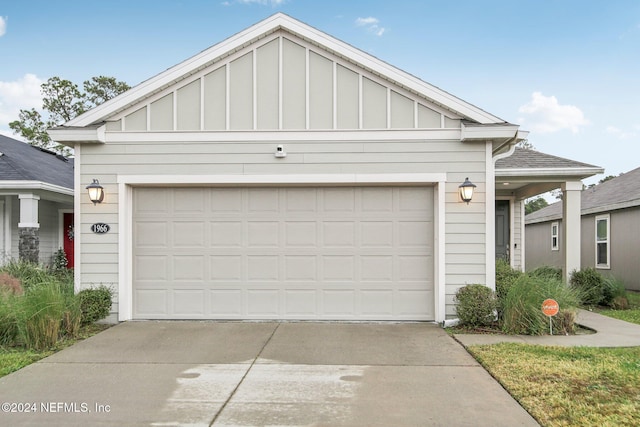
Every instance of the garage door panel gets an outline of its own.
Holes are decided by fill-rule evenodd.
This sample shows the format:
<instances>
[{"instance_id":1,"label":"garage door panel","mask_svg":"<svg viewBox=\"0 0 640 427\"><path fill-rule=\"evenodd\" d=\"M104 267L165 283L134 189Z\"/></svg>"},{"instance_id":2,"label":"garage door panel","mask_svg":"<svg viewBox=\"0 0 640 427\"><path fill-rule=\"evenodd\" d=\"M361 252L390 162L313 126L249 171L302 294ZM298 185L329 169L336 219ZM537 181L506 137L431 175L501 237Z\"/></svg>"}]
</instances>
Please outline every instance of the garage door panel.
<instances>
[{"instance_id":1,"label":"garage door panel","mask_svg":"<svg viewBox=\"0 0 640 427\"><path fill-rule=\"evenodd\" d=\"M138 188L134 190L134 204L160 200L168 205L133 209L133 304L134 318L145 319L298 319L433 320L433 189L428 187L359 187L297 188ZM177 203L193 205L176 207Z\"/></svg>"}]
</instances>

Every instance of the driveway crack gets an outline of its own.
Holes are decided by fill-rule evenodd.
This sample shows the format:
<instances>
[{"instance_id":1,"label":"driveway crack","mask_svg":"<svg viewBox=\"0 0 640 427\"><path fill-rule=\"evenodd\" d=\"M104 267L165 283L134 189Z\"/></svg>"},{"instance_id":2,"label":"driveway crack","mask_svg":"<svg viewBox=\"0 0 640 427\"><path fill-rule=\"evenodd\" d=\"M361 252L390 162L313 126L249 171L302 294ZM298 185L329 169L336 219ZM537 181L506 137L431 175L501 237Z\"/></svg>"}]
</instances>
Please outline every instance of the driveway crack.
<instances>
[{"instance_id":1,"label":"driveway crack","mask_svg":"<svg viewBox=\"0 0 640 427\"><path fill-rule=\"evenodd\" d=\"M209 427L212 427L221 414L224 410L227 405L236 393L240 386L244 381L247 376L260 357L262 353L273 337L278 329L281 323L277 323L276 326L266 341L240 380L221 407L214 416L212 420L209 425Z\"/></svg>"}]
</instances>

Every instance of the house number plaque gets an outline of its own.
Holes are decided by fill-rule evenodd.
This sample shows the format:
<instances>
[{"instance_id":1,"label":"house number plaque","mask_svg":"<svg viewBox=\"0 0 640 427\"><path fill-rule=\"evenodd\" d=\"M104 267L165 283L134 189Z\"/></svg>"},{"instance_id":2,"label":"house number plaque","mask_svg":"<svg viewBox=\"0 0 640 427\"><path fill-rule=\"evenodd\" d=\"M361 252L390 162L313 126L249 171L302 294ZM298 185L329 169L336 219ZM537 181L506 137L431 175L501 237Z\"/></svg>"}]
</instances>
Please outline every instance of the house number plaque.
<instances>
[{"instance_id":1,"label":"house number plaque","mask_svg":"<svg viewBox=\"0 0 640 427\"><path fill-rule=\"evenodd\" d=\"M110 231L110 227L108 224L102 223L96 223L91 226L91 231L97 234L104 234Z\"/></svg>"}]
</instances>

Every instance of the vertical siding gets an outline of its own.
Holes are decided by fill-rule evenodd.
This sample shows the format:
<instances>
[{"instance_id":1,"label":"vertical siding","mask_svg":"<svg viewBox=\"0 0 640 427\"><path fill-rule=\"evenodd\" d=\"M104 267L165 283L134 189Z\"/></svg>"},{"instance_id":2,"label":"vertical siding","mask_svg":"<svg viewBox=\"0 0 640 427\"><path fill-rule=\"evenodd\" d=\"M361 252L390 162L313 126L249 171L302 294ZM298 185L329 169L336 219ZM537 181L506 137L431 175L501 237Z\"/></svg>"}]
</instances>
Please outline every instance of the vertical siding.
<instances>
[{"instance_id":1,"label":"vertical siding","mask_svg":"<svg viewBox=\"0 0 640 427\"><path fill-rule=\"evenodd\" d=\"M364 129L382 129L387 128L387 91L385 87L367 78L363 78L362 88L363 92L362 98L363 120L363 124L362 125Z\"/></svg>"},{"instance_id":2,"label":"vertical siding","mask_svg":"<svg viewBox=\"0 0 640 427\"><path fill-rule=\"evenodd\" d=\"M222 67L212 72L207 74L203 77L204 89L204 130L224 130L226 127L226 67Z\"/></svg>"},{"instance_id":3,"label":"vertical siding","mask_svg":"<svg viewBox=\"0 0 640 427\"><path fill-rule=\"evenodd\" d=\"M173 122L173 93L171 93L151 103L150 108L150 131L158 131L173 130L174 127Z\"/></svg>"},{"instance_id":4,"label":"vertical siding","mask_svg":"<svg viewBox=\"0 0 640 427\"><path fill-rule=\"evenodd\" d=\"M310 52L309 59L309 129L333 129L333 62L317 54Z\"/></svg>"},{"instance_id":5,"label":"vertical siding","mask_svg":"<svg viewBox=\"0 0 640 427\"><path fill-rule=\"evenodd\" d=\"M283 75L282 101L283 105L283 129L306 129L306 52L303 47L285 38L283 40L283 67L282 71Z\"/></svg>"},{"instance_id":6,"label":"vertical siding","mask_svg":"<svg viewBox=\"0 0 640 427\"><path fill-rule=\"evenodd\" d=\"M411 128L415 127L414 120L414 104L412 100L391 90L391 128Z\"/></svg>"},{"instance_id":7,"label":"vertical siding","mask_svg":"<svg viewBox=\"0 0 640 427\"><path fill-rule=\"evenodd\" d=\"M333 129L427 129L460 128L460 119L422 98L395 85L381 76L376 75L294 36L283 32L266 37L252 46L247 46L179 82L180 87L168 87L144 101L144 105L135 105L111 119L108 131L218 130ZM118 128L117 121L124 118L124 125Z\"/></svg>"},{"instance_id":8,"label":"vertical siding","mask_svg":"<svg viewBox=\"0 0 640 427\"><path fill-rule=\"evenodd\" d=\"M591 267L595 267L595 215L581 216L581 249L580 247L581 255L580 257L581 261L581 269ZM601 271L607 271L606 269Z\"/></svg>"},{"instance_id":9,"label":"vertical siding","mask_svg":"<svg viewBox=\"0 0 640 427\"><path fill-rule=\"evenodd\" d=\"M193 82L177 90L177 130L200 130L201 104L201 94L200 79Z\"/></svg>"},{"instance_id":10,"label":"vertical siding","mask_svg":"<svg viewBox=\"0 0 640 427\"><path fill-rule=\"evenodd\" d=\"M359 89L358 74L338 64L337 69L337 129L355 129L359 128Z\"/></svg>"},{"instance_id":11,"label":"vertical siding","mask_svg":"<svg viewBox=\"0 0 640 427\"><path fill-rule=\"evenodd\" d=\"M229 101L229 106L230 128L236 130L244 130L253 129L253 56L251 52L230 63Z\"/></svg>"},{"instance_id":12,"label":"vertical siding","mask_svg":"<svg viewBox=\"0 0 640 427\"><path fill-rule=\"evenodd\" d=\"M607 273L623 282L626 288L640 291L640 262L638 262L638 249L639 245L638 236L640 236L640 208L631 208L622 210L611 212L610 217L610 260L611 270Z\"/></svg>"},{"instance_id":13,"label":"vertical siding","mask_svg":"<svg viewBox=\"0 0 640 427\"><path fill-rule=\"evenodd\" d=\"M279 47L278 40L274 40L257 49L257 66L256 77L257 85L256 89L257 93L257 125L258 129L278 129L279 125L279 62Z\"/></svg>"},{"instance_id":14,"label":"vertical siding","mask_svg":"<svg viewBox=\"0 0 640 427\"><path fill-rule=\"evenodd\" d=\"M132 113L125 116L125 131L147 131L147 107L143 107Z\"/></svg>"}]
</instances>

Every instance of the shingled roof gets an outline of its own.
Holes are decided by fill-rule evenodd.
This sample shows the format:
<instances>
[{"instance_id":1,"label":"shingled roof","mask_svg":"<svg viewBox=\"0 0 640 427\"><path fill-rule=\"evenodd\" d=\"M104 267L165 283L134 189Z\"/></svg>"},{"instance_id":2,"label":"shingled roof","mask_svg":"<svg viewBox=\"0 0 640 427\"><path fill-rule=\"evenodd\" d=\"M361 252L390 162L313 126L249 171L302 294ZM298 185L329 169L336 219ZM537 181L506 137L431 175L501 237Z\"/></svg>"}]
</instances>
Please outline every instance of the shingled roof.
<instances>
[{"instance_id":1,"label":"shingled roof","mask_svg":"<svg viewBox=\"0 0 640 427\"><path fill-rule=\"evenodd\" d=\"M604 212L631 207L640 206L640 167L631 171L581 192L581 214L584 215ZM526 223L534 223L560 219L562 218L562 200L530 214L526 216Z\"/></svg>"},{"instance_id":2,"label":"shingled roof","mask_svg":"<svg viewBox=\"0 0 640 427\"><path fill-rule=\"evenodd\" d=\"M553 169L576 168L598 168L596 166L560 157L532 150L516 147L514 153L510 156L496 161L495 169Z\"/></svg>"},{"instance_id":3,"label":"shingled roof","mask_svg":"<svg viewBox=\"0 0 640 427\"><path fill-rule=\"evenodd\" d=\"M51 151L38 148L14 139L0 135L0 182L5 181L32 181L41 182L58 186L73 190L74 186L74 159L66 158Z\"/></svg>"}]
</instances>

